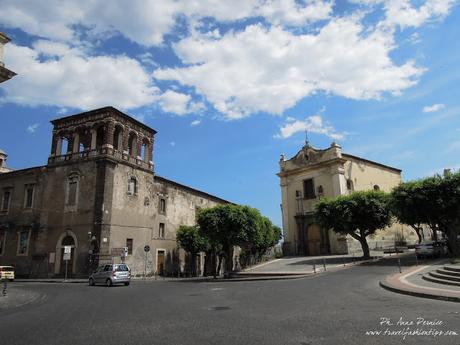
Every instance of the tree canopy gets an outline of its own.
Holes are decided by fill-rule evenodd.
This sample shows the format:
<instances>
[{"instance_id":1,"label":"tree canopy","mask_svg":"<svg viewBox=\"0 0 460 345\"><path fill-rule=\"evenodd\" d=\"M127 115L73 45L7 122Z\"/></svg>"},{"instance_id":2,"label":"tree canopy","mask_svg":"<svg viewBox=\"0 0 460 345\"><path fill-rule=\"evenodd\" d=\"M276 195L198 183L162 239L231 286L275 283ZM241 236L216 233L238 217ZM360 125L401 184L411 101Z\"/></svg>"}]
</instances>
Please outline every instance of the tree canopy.
<instances>
[{"instance_id":1,"label":"tree canopy","mask_svg":"<svg viewBox=\"0 0 460 345\"><path fill-rule=\"evenodd\" d=\"M226 259L226 276L230 276L233 269L233 247L245 245L255 248L259 251L265 250L269 247L274 245L280 240L281 230L274 226L268 218L262 216L257 209L246 206L227 204L199 210L197 217L197 221L201 234L205 237L209 239L209 243L213 246L219 246L224 254Z\"/></svg>"},{"instance_id":2,"label":"tree canopy","mask_svg":"<svg viewBox=\"0 0 460 345\"><path fill-rule=\"evenodd\" d=\"M331 229L336 232L342 234L347 234L359 241L362 247L365 259L370 257L369 247L367 243L366 237L374 233L379 229L383 229L391 224L391 212L388 204L389 200L389 195L381 191L364 191L360 192L355 192L348 195L340 196L334 199L325 199L320 201L316 206L315 219L324 229Z\"/></svg>"}]
</instances>

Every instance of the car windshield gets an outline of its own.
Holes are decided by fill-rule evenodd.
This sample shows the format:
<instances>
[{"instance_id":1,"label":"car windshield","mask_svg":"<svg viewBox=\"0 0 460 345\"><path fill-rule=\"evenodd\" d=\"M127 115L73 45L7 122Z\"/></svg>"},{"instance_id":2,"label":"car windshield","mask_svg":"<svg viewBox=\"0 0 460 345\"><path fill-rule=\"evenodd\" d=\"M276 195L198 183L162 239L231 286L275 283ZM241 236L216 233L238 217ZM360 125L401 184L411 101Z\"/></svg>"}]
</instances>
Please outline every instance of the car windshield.
<instances>
[{"instance_id":1,"label":"car windshield","mask_svg":"<svg viewBox=\"0 0 460 345\"><path fill-rule=\"evenodd\" d=\"M119 265L115 267L115 271L120 272L122 272L129 271L128 267L125 265Z\"/></svg>"}]
</instances>

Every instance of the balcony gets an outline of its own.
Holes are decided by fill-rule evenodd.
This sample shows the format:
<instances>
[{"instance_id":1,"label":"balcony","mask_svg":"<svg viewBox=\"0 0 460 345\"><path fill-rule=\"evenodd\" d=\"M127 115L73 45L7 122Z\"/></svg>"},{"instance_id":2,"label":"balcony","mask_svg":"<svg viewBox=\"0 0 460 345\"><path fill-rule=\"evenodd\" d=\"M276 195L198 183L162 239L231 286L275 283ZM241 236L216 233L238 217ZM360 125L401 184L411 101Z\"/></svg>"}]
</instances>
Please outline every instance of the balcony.
<instances>
[{"instance_id":1,"label":"balcony","mask_svg":"<svg viewBox=\"0 0 460 345\"><path fill-rule=\"evenodd\" d=\"M48 159L48 165L52 165L59 164L65 162L85 161L92 159L96 157L100 157L113 158L119 161L128 163L139 166L141 168L152 171L154 167L153 162L147 162L137 157L130 156L127 152L122 152L109 147L102 147L97 149L89 150L85 150L81 152L72 152L62 155L50 155Z\"/></svg>"},{"instance_id":2,"label":"balcony","mask_svg":"<svg viewBox=\"0 0 460 345\"><path fill-rule=\"evenodd\" d=\"M298 197L297 199L296 197L296 215L305 215L312 214L315 210L314 206L318 201L320 199L316 198L310 199L306 199Z\"/></svg>"}]
</instances>

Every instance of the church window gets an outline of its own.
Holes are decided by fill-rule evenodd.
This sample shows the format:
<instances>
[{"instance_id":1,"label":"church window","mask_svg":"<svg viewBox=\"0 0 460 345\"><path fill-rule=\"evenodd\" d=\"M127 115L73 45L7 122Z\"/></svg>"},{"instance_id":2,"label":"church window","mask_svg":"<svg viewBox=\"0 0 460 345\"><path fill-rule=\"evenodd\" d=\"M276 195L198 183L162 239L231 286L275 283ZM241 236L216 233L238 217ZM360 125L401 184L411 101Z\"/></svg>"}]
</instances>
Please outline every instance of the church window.
<instances>
[{"instance_id":1,"label":"church window","mask_svg":"<svg viewBox=\"0 0 460 345\"><path fill-rule=\"evenodd\" d=\"M132 176L128 182L128 195L137 195L138 189L137 182L136 178L133 177Z\"/></svg>"},{"instance_id":2,"label":"church window","mask_svg":"<svg viewBox=\"0 0 460 345\"><path fill-rule=\"evenodd\" d=\"M126 240L127 254L130 255L132 255L133 251L133 239L129 238L127 239Z\"/></svg>"},{"instance_id":3,"label":"church window","mask_svg":"<svg viewBox=\"0 0 460 345\"><path fill-rule=\"evenodd\" d=\"M74 206L77 205L78 197L78 193L79 177L76 175L74 175L69 177L68 181L67 190L67 194L66 205L70 206Z\"/></svg>"},{"instance_id":4,"label":"church window","mask_svg":"<svg viewBox=\"0 0 460 345\"><path fill-rule=\"evenodd\" d=\"M166 199L164 198L160 198L159 205L159 212L163 214L167 213L166 212Z\"/></svg>"},{"instance_id":5,"label":"church window","mask_svg":"<svg viewBox=\"0 0 460 345\"><path fill-rule=\"evenodd\" d=\"M159 223L159 238L160 238L164 239L165 237L165 223Z\"/></svg>"},{"instance_id":6,"label":"church window","mask_svg":"<svg viewBox=\"0 0 460 345\"><path fill-rule=\"evenodd\" d=\"M29 242L29 231L27 230L23 231L18 232L18 240L17 255L27 255Z\"/></svg>"},{"instance_id":7,"label":"church window","mask_svg":"<svg viewBox=\"0 0 460 345\"><path fill-rule=\"evenodd\" d=\"M4 188L3 191L2 204L1 211L7 213L9 210L12 192L12 189L10 188Z\"/></svg>"},{"instance_id":8,"label":"church window","mask_svg":"<svg viewBox=\"0 0 460 345\"><path fill-rule=\"evenodd\" d=\"M33 204L34 192L34 186L33 184L29 184L25 186L24 207L24 208L28 209L32 208Z\"/></svg>"},{"instance_id":9,"label":"church window","mask_svg":"<svg viewBox=\"0 0 460 345\"><path fill-rule=\"evenodd\" d=\"M314 182L313 179L307 179L303 181L304 193L304 198L307 199L311 199L316 197L315 194Z\"/></svg>"},{"instance_id":10,"label":"church window","mask_svg":"<svg viewBox=\"0 0 460 345\"><path fill-rule=\"evenodd\" d=\"M347 179L346 182L348 192L349 191L353 191L353 181L351 179Z\"/></svg>"}]
</instances>

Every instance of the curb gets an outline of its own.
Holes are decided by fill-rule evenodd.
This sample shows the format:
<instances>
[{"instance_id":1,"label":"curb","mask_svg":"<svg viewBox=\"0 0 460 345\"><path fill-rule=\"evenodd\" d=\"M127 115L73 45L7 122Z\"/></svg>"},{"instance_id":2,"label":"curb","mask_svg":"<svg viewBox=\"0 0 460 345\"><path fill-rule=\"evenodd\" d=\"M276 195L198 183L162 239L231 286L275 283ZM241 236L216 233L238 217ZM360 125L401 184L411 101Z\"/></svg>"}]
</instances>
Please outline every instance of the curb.
<instances>
[{"instance_id":1,"label":"curb","mask_svg":"<svg viewBox=\"0 0 460 345\"><path fill-rule=\"evenodd\" d=\"M30 279L32 280L26 279L17 279L13 282L20 283L56 283L75 284L81 284L83 283L87 284L88 282L87 280L69 281L71 280L64 281L66 280L50 280Z\"/></svg>"},{"instance_id":2,"label":"curb","mask_svg":"<svg viewBox=\"0 0 460 345\"><path fill-rule=\"evenodd\" d=\"M380 280L379 284L381 287L389 291L401 294L413 296L423 298L433 299L438 300L454 302L460 303L460 297L446 296L442 295L438 295L420 292L413 290L406 289L406 290L394 287L386 282Z\"/></svg>"},{"instance_id":3,"label":"curb","mask_svg":"<svg viewBox=\"0 0 460 345\"><path fill-rule=\"evenodd\" d=\"M454 302L460 303L460 294L458 294L454 291L452 291L453 295L449 295L450 291L441 291L445 293L443 294L434 292L439 289L422 286L407 282L406 278L422 270L435 265L427 265L427 266L419 268L413 265L409 272L388 275L383 279L379 281L379 285L383 288L391 292L423 298ZM437 261L439 262L443 260Z\"/></svg>"}]
</instances>

